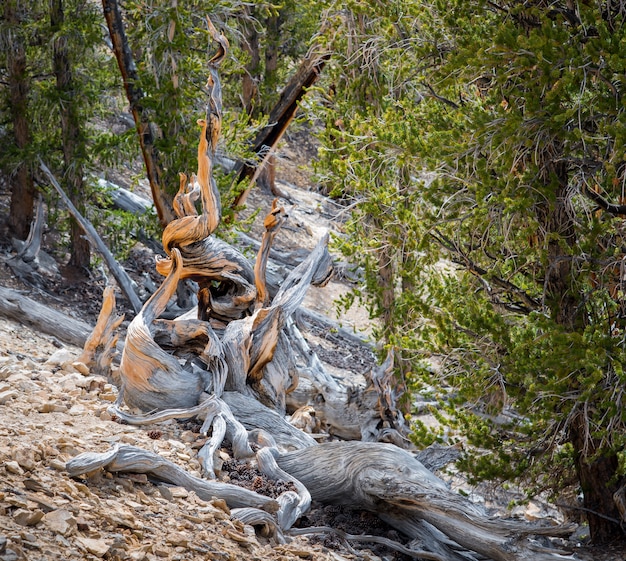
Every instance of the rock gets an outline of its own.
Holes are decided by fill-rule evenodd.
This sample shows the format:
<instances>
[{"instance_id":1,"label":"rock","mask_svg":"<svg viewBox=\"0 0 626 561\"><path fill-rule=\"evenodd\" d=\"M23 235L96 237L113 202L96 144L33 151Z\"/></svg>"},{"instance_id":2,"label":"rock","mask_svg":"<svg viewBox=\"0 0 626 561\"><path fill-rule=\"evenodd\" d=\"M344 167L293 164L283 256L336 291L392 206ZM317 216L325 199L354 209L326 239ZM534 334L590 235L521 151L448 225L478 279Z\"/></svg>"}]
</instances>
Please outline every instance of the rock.
<instances>
[{"instance_id":1,"label":"rock","mask_svg":"<svg viewBox=\"0 0 626 561\"><path fill-rule=\"evenodd\" d=\"M22 475L23 471L17 461L13 460L5 463L5 468L7 472L18 475Z\"/></svg>"},{"instance_id":2,"label":"rock","mask_svg":"<svg viewBox=\"0 0 626 561\"><path fill-rule=\"evenodd\" d=\"M106 502L110 508L104 516L106 517L107 521L111 523L114 527L119 527L133 529L141 529L143 526L129 510L111 501Z\"/></svg>"},{"instance_id":3,"label":"rock","mask_svg":"<svg viewBox=\"0 0 626 561\"><path fill-rule=\"evenodd\" d=\"M78 361L72 363L73 368L77 371L84 376L89 376L90 372L89 368L83 363Z\"/></svg>"},{"instance_id":4,"label":"rock","mask_svg":"<svg viewBox=\"0 0 626 561\"><path fill-rule=\"evenodd\" d=\"M163 485L159 485L157 488L159 492L163 498L169 501L173 501L173 496L170 490L167 486Z\"/></svg>"},{"instance_id":5,"label":"rock","mask_svg":"<svg viewBox=\"0 0 626 561\"><path fill-rule=\"evenodd\" d=\"M51 367L59 367L65 364L72 364L75 360L75 354L71 351L67 349L63 348L58 350L51 355L45 363L46 366Z\"/></svg>"},{"instance_id":6,"label":"rock","mask_svg":"<svg viewBox=\"0 0 626 561\"><path fill-rule=\"evenodd\" d=\"M65 466L66 466L65 462L55 458L50 461L48 465L53 469L57 471L65 471Z\"/></svg>"},{"instance_id":7,"label":"rock","mask_svg":"<svg viewBox=\"0 0 626 561\"><path fill-rule=\"evenodd\" d=\"M77 521L73 514L67 510L63 509L58 509L44 515L44 523L51 531L64 536L72 535L77 529Z\"/></svg>"},{"instance_id":8,"label":"rock","mask_svg":"<svg viewBox=\"0 0 626 561\"><path fill-rule=\"evenodd\" d=\"M32 471L36 468L37 464L37 460L35 456L35 451L32 449L22 449L15 450L14 459L23 470L28 471Z\"/></svg>"},{"instance_id":9,"label":"rock","mask_svg":"<svg viewBox=\"0 0 626 561\"><path fill-rule=\"evenodd\" d=\"M44 512L38 509L32 511L23 509L17 509L13 514L13 520L17 523L23 526L33 526L39 523L44 516Z\"/></svg>"},{"instance_id":10,"label":"rock","mask_svg":"<svg viewBox=\"0 0 626 561\"><path fill-rule=\"evenodd\" d=\"M71 405L73 406L69 409L68 414L72 416L80 416L85 415L87 411L86 407L81 404L76 403L78 404Z\"/></svg>"},{"instance_id":11,"label":"rock","mask_svg":"<svg viewBox=\"0 0 626 561\"><path fill-rule=\"evenodd\" d=\"M18 396L18 392L14 390L5 390L7 391L2 391L0 394L0 405L4 405L5 404L9 401L17 397Z\"/></svg>"},{"instance_id":12,"label":"rock","mask_svg":"<svg viewBox=\"0 0 626 561\"><path fill-rule=\"evenodd\" d=\"M68 411L68 407L64 404L48 401L37 406L36 410L41 413L59 412L63 413Z\"/></svg>"},{"instance_id":13,"label":"rock","mask_svg":"<svg viewBox=\"0 0 626 561\"><path fill-rule=\"evenodd\" d=\"M12 373L13 365L10 361L6 363L0 365L0 380L6 380Z\"/></svg>"},{"instance_id":14,"label":"rock","mask_svg":"<svg viewBox=\"0 0 626 561\"><path fill-rule=\"evenodd\" d=\"M191 431L187 430L186 430L181 433L180 437L181 441L185 442L186 443L192 443L196 441L197 439L197 435Z\"/></svg>"},{"instance_id":15,"label":"rock","mask_svg":"<svg viewBox=\"0 0 626 561\"><path fill-rule=\"evenodd\" d=\"M175 498L186 498L189 494L189 493L186 488L175 486L174 486L170 488L171 495Z\"/></svg>"},{"instance_id":16,"label":"rock","mask_svg":"<svg viewBox=\"0 0 626 561\"><path fill-rule=\"evenodd\" d=\"M147 552L142 549L139 549L129 552L129 557L128 557L130 561L144 561L148 559L147 554Z\"/></svg>"},{"instance_id":17,"label":"rock","mask_svg":"<svg viewBox=\"0 0 626 561\"><path fill-rule=\"evenodd\" d=\"M76 542L81 545L90 553L98 558L102 558L108 552L110 547L105 541L101 539L97 539L82 537L76 537Z\"/></svg>"},{"instance_id":18,"label":"rock","mask_svg":"<svg viewBox=\"0 0 626 561\"><path fill-rule=\"evenodd\" d=\"M173 532L165 536L166 542L176 547L187 547L191 541L189 535L185 532Z\"/></svg>"}]
</instances>

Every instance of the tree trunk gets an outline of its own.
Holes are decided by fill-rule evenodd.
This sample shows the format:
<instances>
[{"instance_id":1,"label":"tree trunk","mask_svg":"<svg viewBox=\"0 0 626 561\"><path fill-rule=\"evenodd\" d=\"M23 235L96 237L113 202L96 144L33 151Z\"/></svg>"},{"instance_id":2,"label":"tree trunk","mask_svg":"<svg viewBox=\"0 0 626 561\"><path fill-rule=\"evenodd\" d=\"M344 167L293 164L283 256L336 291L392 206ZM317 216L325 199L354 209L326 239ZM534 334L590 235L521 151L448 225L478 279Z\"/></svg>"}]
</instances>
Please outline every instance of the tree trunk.
<instances>
[{"instance_id":1,"label":"tree trunk","mask_svg":"<svg viewBox=\"0 0 626 561\"><path fill-rule=\"evenodd\" d=\"M134 290L132 281L123 268L119 266L112 255L91 224L78 211L72 202L62 189L58 182L44 163L40 159L40 168L48 177L52 185L68 208L71 215L80 225L88 242L92 244L102 256L109 269L115 278L120 288L124 293L128 299L130 304L137 313L141 308L141 302Z\"/></svg>"},{"instance_id":2,"label":"tree trunk","mask_svg":"<svg viewBox=\"0 0 626 561\"><path fill-rule=\"evenodd\" d=\"M126 35L122 16L118 0L102 0L104 13L113 46L113 50L119 66L131 112L135 122L153 199L160 224L163 228L170 222L175 219L171 199L167 194L162 183L162 174L152 126L144 116L141 99L144 95L139 84L139 80L134 60Z\"/></svg>"},{"instance_id":3,"label":"tree trunk","mask_svg":"<svg viewBox=\"0 0 626 561\"><path fill-rule=\"evenodd\" d=\"M255 106L258 101L258 86L261 68L260 61L260 57L259 36L256 27L256 18L255 11L253 6L244 6L244 19L242 22L242 31L243 39L241 43L242 50L248 55L249 59L246 63L242 79L242 98L244 111L249 115L253 115L255 111Z\"/></svg>"},{"instance_id":4,"label":"tree trunk","mask_svg":"<svg viewBox=\"0 0 626 561\"><path fill-rule=\"evenodd\" d=\"M274 92L277 85L277 74L279 53L282 42L281 33L282 19L280 13L275 13L266 19L266 30L267 36L265 39L265 56L264 83L265 91L271 96ZM263 109L269 111L271 107L266 107Z\"/></svg>"},{"instance_id":5,"label":"tree trunk","mask_svg":"<svg viewBox=\"0 0 626 561\"><path fill-rule=\"evenodd\" d=\"M54 33L53 46L53 64L59 98L64 166L64 177L68 187L67 191L70 199L80 212L84 214L84 182L85 140L81 129L75 85L72 78L72 71L67 37L62 30L64 19L64 11L63 0L50 0L50 15L51 27ZM80 272L90 267L90 246L83 229L73 216L70 218L71 230L71 254L69 265Z\"/></svg>"},{"instance_id":6,"label":"tree trunk","mask_svg":"<svg viewBox=\"0 0 626 561\"><path fill-rule=\"evenodd\" d=\"M20 150L25 150L30 143L29 119L28 104L29 80L26 69L26 53L23 41L18 28L22 23L18 9L18 3L14 0L6 0L3 16L10 29L3 43L6 49L7 63L7 78L10 95L10 112L13 129L13 134L16 147ZM16 169L10 176L11 188L11 196L9 218L9 228L13 235L21 240L25 240L28 235L34 212L35 190L31 172L23 152Z\"/></svg>"},{"instance_id":7,"label":"tree trunk","mask_svg":"<svg viewBox=\"0 0 626 561\"><path fill-rule=\"evenodd\" d=\"M614 499L614 495L626 481L623 476L618 476L619 460L617 454L602 455L594 458L595 451L593 440L589 443L589 433L592 429L583 411L578 411L571 422L568 433L568 437L575 450L575 467L583 494L585 512L589 526L590 537L595 544L608 544L624 538L624 531L620 523L621 516Z\"/></svg>"},{"instance_id":8,"label":"tree trunk","mask_svg":"<svg viewBox=\"0 0 626 561\"><path fill-rule=\"evenodd\" d=\"M279 100L270 113L269 124L258 133L253 144L253 150L261 161L255 165L243 162L236 167L237 175L237 183L256 178L257 167L265 165L266 158L271 155L296 113L299 102L305 94L308 88L316 82L323 68L330 57L330 53L322 52L312 49L303 60L298 69L283 90ZM250 184L234 201L231 206L235 209L245 204L252 185L252 180Z\"/></svg>"},{"instance_id":9,"label":"tree trunk","mask_svg":"<svg viewBox=\"0 0 626 561\"><path fill-rule=\"evenodd\" d=\"M80 348L84 345L93 329L91 325L75 319L26 297L23 293L0 286L0 315L57 338L62 341Z\"/></svg>"},{"instance_id":10,"label":"tree trunk","mask_svg":"<svg viewBox=\"0 0 626 561\"><path fill-rule=\"evenodd\" d=\"M546 163L543 171L546 184L555 177L559 179L555 200L537 206L537 215L546 232L555 236L547 241L548 264L545 284L546 290L546 301L551 308L552 318L566 330L584 331L585 324L584 300L586 296L577 292L572 279L572 262L563 246L563 241L572 248L576 243L575 219L568 204L568 173L566 164L552 161ZM615 453L595 458L599 442L584 411L579 409L571 417L568 428L568 438L574 449L576 470L583 493L583 504L588 523L592 542L600 544L623 538L624 532L619 522L621 518L614 500L614 495L624 478L618 477L618 457ZM562 153L562 146L551 146L558 153Z\"/></svg>"}]
</instances>

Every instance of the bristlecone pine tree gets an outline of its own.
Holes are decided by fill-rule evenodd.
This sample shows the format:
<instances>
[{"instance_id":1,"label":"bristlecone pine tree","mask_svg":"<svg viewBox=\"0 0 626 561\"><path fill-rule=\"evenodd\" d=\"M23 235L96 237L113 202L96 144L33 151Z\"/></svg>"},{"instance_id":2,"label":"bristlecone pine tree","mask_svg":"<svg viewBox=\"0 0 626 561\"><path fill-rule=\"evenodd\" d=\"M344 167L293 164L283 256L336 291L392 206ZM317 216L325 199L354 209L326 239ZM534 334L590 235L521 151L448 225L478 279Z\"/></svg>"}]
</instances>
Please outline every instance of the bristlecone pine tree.
<instances>
[{"instance_id":1,"label":"bristlecone pine tree","mask_svg":"<svg viewBox=\"0 0 626 561\"><path fill-rule=\"evenodd\" d=\"M492 518L429 472L413 453L387 441L391 439L407 444L385 412L394 403L388 387L390 363L370 374L371 386L365 389L347 388L329 376L304 341L292 319L310 284L324 286L333 270L327 247L328 236L324 236L306 259L290 272L274 295L266 287L265 273L270 244L286 217L283 209L275 202L265 220L265 231L254 268L238 250L213 235L220 220L220 198L211 172L222 123L221 89L217 69L226 54L227 40L208 24L220 48L209 64L207 116L199 121L198 173L189 180L184 174L173 206L178 216L163 232L163 245L168 257L157 262L157 268L166 278L128 327L119 368L111 373L120 390L120 400L112 409L121 420L136 424L196 416L204 420L201 431L211 435L199 454L206 478L199 478L156 454L121 444L104 453L84 453L70 460L66 467L71 476L105 468L111 471L140 471L193 490L202 498L222 497L232 509L231 516L266 529L280 541L315 500L370 510L417 542L413 556L434 560L475 561L479 559L556 561L560 555L527 539L528 534L566 535L570 528ZM214 456L226 436L235 457L252 461L270 478L292 482L294 490L285 491L276 500L216 479ZM113 291L107 291L101 316L81 358L93 368L109 373L115 348L115 331L121 320L114 314ZM304 427L316 404L323 422L344 432L355 429L370 442L317 442L311 435L286 421L287 399L292 406L299 396L305 399L290 419ZM199 284L197 309L174 320L159 319L181 279L190 278ZM145 413L131 414L122 409L122 402ZM199 197L202 211L198 213L194 203ZM310 390L297 392L302 384Z\"/></svg>"}]
</instances>

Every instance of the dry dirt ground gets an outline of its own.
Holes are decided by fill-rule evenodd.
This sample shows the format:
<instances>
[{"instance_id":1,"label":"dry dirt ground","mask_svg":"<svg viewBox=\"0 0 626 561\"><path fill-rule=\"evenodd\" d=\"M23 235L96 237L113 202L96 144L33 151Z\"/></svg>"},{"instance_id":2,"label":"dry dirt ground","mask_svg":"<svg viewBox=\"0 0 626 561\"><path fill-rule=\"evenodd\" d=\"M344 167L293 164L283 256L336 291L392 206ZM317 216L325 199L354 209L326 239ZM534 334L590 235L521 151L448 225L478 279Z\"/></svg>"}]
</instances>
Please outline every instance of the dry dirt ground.
<instances>
[{"instance_id":1,"label":"dry dirt ground","mask_svg":"<svg viewBox=\"0 0 626 561\"><path fill-rule=\"evenodd\" d=\"M115 561L204 560L282 560L405 560L409 558L383 547L345 541L339 537L295 537L283 545L230 518L227 506L220 500L205 501L185 489L150 480L144 475L116 475L100 472L73 480L65 470L65 462L79 453L90 451L104 452L116 443L128 443L156 452L194 474L201 473L195 453L203 443L197 424L172 421L142 428L117 423L106 410L116 396L116 388L105 378L93 375L75 362L81 349L61 343L60 338L36 332L16 322L0 317L0 561L106 560ZM283 254L312 247L327 228L336 226L341 209L309 189L299 171L300 157L297 150L284 148L279 155L289 172L279 184L290 200L285 202L292 218L277 239L277 247ZM0 285L18 290L69 315L94 324L105 280L97 272L89 280L60 275L39 289L15 277L3 261L14 254L7 230L1 226L6 217L7 192L0 187ZM334 374L359 375L373 365L373 355L363 346L340 339L322 329L310 329L310 343ZM353 534L376 534L402 542L402 537L367 513L317 506L301 522L302 526L331 525ZM360 308L336 318L332 301L349 287L337 281L324 289L311 289L306 304L310 309L335 318L345 327L366 335L370 332L366 313ZM229 459L227 450L223 450L223 479L272 493L272 484ZM626 550L618 548L593 549L571 542L577 558L586 561L626 561ZM139 246L125 266L138 282L153 274L153 255ZM259 240L263 213L270 208L271 196L260 189L252 194L248 207L262 209L249 234Z\"/></svg>"}]
</instances>

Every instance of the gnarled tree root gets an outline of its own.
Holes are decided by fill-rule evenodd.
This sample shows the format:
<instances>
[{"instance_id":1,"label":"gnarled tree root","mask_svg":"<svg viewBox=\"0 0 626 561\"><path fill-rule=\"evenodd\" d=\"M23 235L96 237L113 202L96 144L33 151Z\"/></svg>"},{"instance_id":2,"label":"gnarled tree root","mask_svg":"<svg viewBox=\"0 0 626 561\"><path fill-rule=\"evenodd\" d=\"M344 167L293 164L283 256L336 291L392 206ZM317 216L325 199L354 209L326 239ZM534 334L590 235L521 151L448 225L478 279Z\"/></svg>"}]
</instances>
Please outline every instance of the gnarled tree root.
<instances>
[{"instance_id":1,"label":"gnarled tree root","mask_svg":"<svg viewBox=\"0 0 626 561\"><path fill-rule=\"evenodd\" d=\"M192 475L175 464L157 454L129 445L117 445L105 453L88 452L78 455L67 462L66 469L70 476L74 477L104 468L111 472L132 472L149 474L165 482L183 487L188 490L193 491L203 500L210 500L214 498L223 499L229 507L237 508L248 507L254 507L270 512L278 512L279 506L277 501L254 492L231 484L204 480Z\"/></svg>"},{"instance_id":2,"label":"gnarled tree root","mask_svg":"<svg viewBox=\"0 0 626 561\"><path fill-rule=\"evenodd\" d=\"M424 547L448 559L468 559L467 552L472 551L496 561L553 561L564 558L559 554L548 551L538 551L527 537L534 534L561 536L570 534L573 528L562 526L537 526L516 521L496 519L486 515L483 510L460 495L449 490L444 482L426 469L411 453L390 444L358 442L329 442L305 449L284 453L276 458L278 466L304 484L310 492L313 500L365 509L376 513L381 518L410 537L420 538Z\"/></svg>"}]
</instances>

